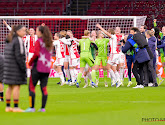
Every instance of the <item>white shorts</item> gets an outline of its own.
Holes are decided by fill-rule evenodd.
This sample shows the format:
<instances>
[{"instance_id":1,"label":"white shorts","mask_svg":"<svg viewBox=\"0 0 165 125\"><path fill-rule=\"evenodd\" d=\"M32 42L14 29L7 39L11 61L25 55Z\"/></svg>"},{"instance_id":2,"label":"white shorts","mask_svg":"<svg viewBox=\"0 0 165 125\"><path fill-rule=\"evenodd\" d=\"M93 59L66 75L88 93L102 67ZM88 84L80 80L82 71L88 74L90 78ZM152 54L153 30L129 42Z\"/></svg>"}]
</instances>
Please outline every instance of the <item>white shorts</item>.
<instances>
[{"instance_id":1,"label":"white shorts","mask_svg":"<svg viewBox=\"0 0 165 125\"><path fill-rule=\"evenodd\" d=\"M78 66L78 65L80 62L80 58L77 58L73 59L69 58L69 65L70 67L77 66Z\"/></svg>"},{"instance_id":2,"label":"white shorts","mask_svg":"<svg viewBox=\"0 0 165 125\"><path fill-rule=\"evenodd\" d=\"M64 58L57 58L54 64L53 65L59 66L63 66L64 64Z\"/></svg>"},{"instance_id":3,"label":"white shorts","mask_svg":"<svg viewBox=\"0 0 165 125\"><path fill-rule=\"evenodd\" d=\"M119 56L119 65L121 63L125 63L125 54L121 52L119 54L120 58Z\"/></svg>"},{"instance_id":4,"label":"white shorts","mask_svg":"<svg viewBox=\"0 0 165 125\"><path fill-rule=\"evenodd\" d=\"M65 55L64 63L65 62L69 62L70 55L69 57L69 55Z\"/></svg>"},{"instance_id":5,"label":"white shorts","mask_svg":"<svg viewBox=\"0 0 165 125\"><path fill-rule=\"evenodd\" d=\"M34 54L35 53L28 53L28 63L30 61Z\"/></svg>"},{"instance_id":6,"label":"white shorts","mask_svg":"<svg viewBox=\"0 0 165 125\"><path fill-rule=\"evenodd\" d=\"M108 60L108 64L112 65L113 66L117 66L118 63L119 65L119 61L120 55L118 54L113 54L111 53Z\"/></svg>"}]
</instances>

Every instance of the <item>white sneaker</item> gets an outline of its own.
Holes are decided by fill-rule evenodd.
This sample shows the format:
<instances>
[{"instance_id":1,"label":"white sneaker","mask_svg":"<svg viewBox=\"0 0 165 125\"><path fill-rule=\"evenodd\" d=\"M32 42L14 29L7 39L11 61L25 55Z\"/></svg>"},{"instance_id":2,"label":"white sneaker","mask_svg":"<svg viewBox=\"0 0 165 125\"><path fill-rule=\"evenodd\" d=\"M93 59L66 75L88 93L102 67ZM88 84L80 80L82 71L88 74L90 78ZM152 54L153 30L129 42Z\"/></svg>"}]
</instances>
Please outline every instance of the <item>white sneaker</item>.
<instances>
[{"instance_id":1,"label":"white sneaker","mask_svg":"<svg viewBox=\"0 0 165 125\"><path fill-rule=\"evenodd\" d=\"M95 88L95 86L90 86L93 88Z\"/></svg>"},{"instance_id":2,"label":"white sneaker","mask_svg":"<svg viewBox=\"0 0 165 125\"><path fill-rule=\"evenodd\" d=\"M124 85L123 81L125 80L121 79L121 84L122 82L121 86L125 86Z\"/></svg>"},{"instance_id":3,"label":"white sneaker","mask_svg":"<svg viewBox=\"0 0 165 125\"><path fill-rule=\"evenodd\" d=\"M77 83L74 82L70 82L69 86L73 86Z\"/></svg>"},{"instance_id":4,"label":"white sneaker","mask_svg":"<svg viewBox=\"0 0 165 125\"><path fill-rule=\"evenodd\" d=\"M131 84L132 86L132 83L133 82L129 81L127 86L128 88Z\"/></svg>"},{"instance_id":5,"label":"white sneaker","mask_svg":"<svg viewBox=\"0 0 165 125\"><path fill-rule=\"evenodd\" d=\"M62 86L66 84L64 81L63 84L62 82L60 86Z\"/></svg>"},{"instance_id":6,"label":"white sneaker","mask_svg":"<svg viewBox=\"0 0 165 125\"><path fill-rule=\"evenodd\" d=\"M105 87L108 87L108 85L106 81L105 83Z\"/></svg>"},{"instance_id":7,"label":"white sneaker","mask_svg":"<svg viewBox=\"0 0 165 125\"><path fill-rule=\"evenodd\" d=\"M115 87L117 88L121 86L122 84L122 82L118 82L117 86Z\"/></svg>"},{"instance_id":8,"label":"white sneaker","mask_svg":"<svg viewBox=\"0 0 165 125\"><path fill-rule=\"evenodd\" d=\"M153 86L153 83L149 83L148 86L151 87Z\"/></svg>"},{"instance_id":9,"label":"white sneaker","mask_svg":"<svg viewBox=\"0 0 165 125\"><path fill-rule=\"evenodd\" d=\"M70 83L67 81L64 83L67 85Z\"/></svg>"},{"instance_id":10,"label":"white sneaker","mask_svg":"<svg viewBox=\"0 0 165 125\"><path fill-rule=\"evenodd\" d=\"M39 82L38 80L37 85L40 85L40 81Z\"/></svg>"},{"instance_id":11,"label":"white sneaker","mask_svg":"<svg viewBox=\"0 0 165 125\"><path fill-rule=\"evenodd\" d=\"M85 84L83 88L87 88L88 86L88 84Z\"/></svg>"},{"instance_id":12,"label":"white sneaker","mask_svg":"<svg viewBox=\"0 0 165 125\"><path fill-rule=\"evenodd\" d=\"M136 86L132 88L144 88L144 86L142 85L136 85Z\"/></svg>"},{"instance_id":13,"label":"white sneaker","mask_svg":"<svg viewBox=\"0 0 165 125\"><path fill-rule=\"evenodd\" d=\"M111 86L115 86L116 85L116 81L113 80Z\"/></svg>"},{"instance_id":14,"label":"white sneaker","mask_svg":"<svg viewBox=\"0 0 165 125\"><path fill-rule=\"evenodd\" d=\"M159 86L163 83L164 79L160 79L162 80L159 80L158 86Z\"/></svg>"}]
</instances>

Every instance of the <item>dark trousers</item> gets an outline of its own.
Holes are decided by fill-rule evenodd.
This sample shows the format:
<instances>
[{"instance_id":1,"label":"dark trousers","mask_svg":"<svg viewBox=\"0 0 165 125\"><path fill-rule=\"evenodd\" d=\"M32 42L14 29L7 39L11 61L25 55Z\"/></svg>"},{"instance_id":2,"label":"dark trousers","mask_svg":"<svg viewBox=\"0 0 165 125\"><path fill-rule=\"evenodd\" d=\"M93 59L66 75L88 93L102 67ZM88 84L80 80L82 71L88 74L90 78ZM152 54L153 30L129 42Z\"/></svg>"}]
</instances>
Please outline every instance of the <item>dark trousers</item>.
<instances>
[{"instance_id":1,"label":"dark trousers","mask_svg":"<svg viewBox=\"0 0 165 125\"><path fill-rule=\"evenodd\" d=\"M32 70L31 71L30 81L29 86L30 105L31 108L34 108L35 100L35 88L38 81L39 79L40 81L40 85L42 93L42 107L40 108L45 108L45 107L47 100L48 93L47 92L47 85L49 74L50 73L42 73L38 72L35 66L34 66Z\"/></svg>"},{"instance_id":2,"label":"dark trousers","mask_svg":"<svg viewBox=\"0 0 165 125\"><path fill-rule=\"evenodd\" d=\"M131 72L133 60L134 60L132 55L126 55L127 66L128 70L128 76L130 82L131 80Z\"/></svg>"},{"instance_id":3,"label":"dark trousers","mask_svg":"<svg viewBox=\"0 0 165 125\"><path fill-rule=\"evenodd\" d=\"M154 59L150 59L150 60L147 64L147 69L149 73L148 74L148 79L144 79L147 80L144 82L148 84L149 82L156 83L157 83L156 76L156 70L155 70L153 65L154 63L153 64L154 60L153 62Z\"/></svg>"},{"instance_id":4,"label":"dark trousers","mask_svg":"<svg viewBox=\"0 0 165 125\"><path fill-rule=\"evenodd\" d=\"M156 56L154 56L153 61L153 66L156 72Z\"/></svg>"},{"instance_id":5,"label":"dark trousers","mask_svg":"<svg viewBox=\"0 0 165 125\"><path fill-rule=\"evenodd\" d=\"M132 70L134 75L136 79L137 85L143 85L144 84L144 80L143 82L144 78L147 78L147 65L146 67L147 62L142 63L138 63L137 60L134 64L134 65Z\"/></svg>"}]
</instances>

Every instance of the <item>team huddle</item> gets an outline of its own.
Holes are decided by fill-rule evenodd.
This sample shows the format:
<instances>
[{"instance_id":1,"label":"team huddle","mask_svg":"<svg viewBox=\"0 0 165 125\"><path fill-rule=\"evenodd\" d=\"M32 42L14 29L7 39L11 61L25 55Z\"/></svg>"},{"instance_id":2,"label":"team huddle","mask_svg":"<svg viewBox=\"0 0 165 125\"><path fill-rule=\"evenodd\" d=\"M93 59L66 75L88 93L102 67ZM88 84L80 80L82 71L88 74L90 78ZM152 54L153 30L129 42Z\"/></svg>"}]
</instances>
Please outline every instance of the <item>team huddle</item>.
<instances>
[{"instance_id":1,"label":"team huddle","mask_svg":"<svg viewBox=\"0 0 165 125\"><path fill-rule=\"evenodd\" d=\"M3 101L3 88L2 81L8 85L6 93L6 112L23 112L23 109L18 108L18 104L20 85L27 84L26 75L26 67L25 60L27 61L29 66L31 69L31 73L29 83L29 97L30 107L24 111L27 112L35 112L35 88L38 83L41 87L42 95L42 104L40 112L45 112L45 108L48 94L47 89L47 84L51 66L51 57L53 49L55 47L56 60L53 65L53 68L58 72L60 79L59 83L61 86L66 85L80 87L81 79L83 75L85 83L83 88L87 88L88 86L95 88L99 86L99 69L101 65L104 71L104 81L105 87L108 87L107 77L105 75L108 72L111 79L111 86L116 86L116 88L123 86L124 76L125 58L127 63L129 81L127 87L128 87L132 84L131 79L131 69L135 77L137 84L134 88L143 88L146 86L158 87L156 76L159 78L159 86L163 81L156 65L158 62L158 53L155 48L163 48L165 39L162 37L161 45L157 45L155 33L155 29L146 31L144 25L139 29L135 27L131 27L129 36L122 34L119 26L114 29L109 28L107 32L100 24L95 24L99 31L91 31L85 30L83 36L79 39L75 38L71 30L65 31L65 30L55 33L53 38L49 28L44 23L37 27L35 36L35 30L31 27L28 31L24 26L20 25L11 27L4 21L4 23L10 31L10 32L6 40L6 44L4 57L4 72L3 79L0 79L0 101ZM14 103L14 110L10 106L10 102L12 93L13 93ZM165 34L165 27L162 27L162 33L164 37ZM77 69L78 65L80 65L80 69L78 73ZM12 74L13 69L16 73ZM165 58L163 54L161 58ZM12 60L13 64L9 64ZM88 84L88 78L90 82Z\"/></svg>"},{"instance_id":2,"label":"team huddle","mask_svg":"<svg viewBox=\"0 0 165 125\"><path fill-rule=\"evenodd\" d=\"M82 74L84 74L85 83L84 88L88 86L94 87L98 87L99 80L96 77L96 71L97 73L102 62L103 69L105 72L109 71L112 79L112 85L113 87L116 83L118 88L121 84L122 86L124 71L125 56L121 51L120 40L124 39L124 35L122 34L121 33L119 26L118 28L117 26L115 30L109 28L109 32L105 31L99 24L95 25L102 30L96 31L92 31L91 33L87 30L84 31L84 36L79 40L73 37L73 35L72 31L68 30L69 31L62 31L58 33L55 33L54 37L55 41L52 43L55 45L56 51L56 60L54 64L54 67L56 71L58 71L61 81L61 87L65 84L69 84L70 86L75 85L79 88L79 84L81 81ZM77 67L80 62L80 70L78 74L76 68ZM106 82L106 77L104 77L105 87L108 87L107 80ZM67 74L68 80L67 82L65 81L64 74ZM110 55L108 59L107 57L108 53L108 49L110 49ZM62 66L64 66L64 69L65 73L63 74L62 70ZM110 39L106 38L105 39L105 35L109 37ZM88 84L88 77L90 81L89 86ZM117 34L114 33L116 32ZM69 68L68 66L69 63ZM91 74L90 72L91 69Z\"/></svg>"}]
</instances>

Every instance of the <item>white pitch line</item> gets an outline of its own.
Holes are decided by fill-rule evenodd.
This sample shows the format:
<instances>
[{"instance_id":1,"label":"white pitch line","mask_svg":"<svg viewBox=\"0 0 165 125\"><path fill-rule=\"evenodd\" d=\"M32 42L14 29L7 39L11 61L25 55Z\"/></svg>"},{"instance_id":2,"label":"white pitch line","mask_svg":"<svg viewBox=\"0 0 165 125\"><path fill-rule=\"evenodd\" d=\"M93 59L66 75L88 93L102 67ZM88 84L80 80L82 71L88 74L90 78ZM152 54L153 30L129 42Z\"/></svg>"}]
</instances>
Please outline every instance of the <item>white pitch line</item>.
<instances>
[{"instance_id":1,"label":"white pitch line","mask_svg":"<svg viewBox=\"0 0 165 125\"><path fill-rule=\"evenodd\" d=\"M82 102L91 103L165 103L165 101L84 101ZM58 103L79 103L82 101L55 101Z\"/></svg>"}]
</instances>

